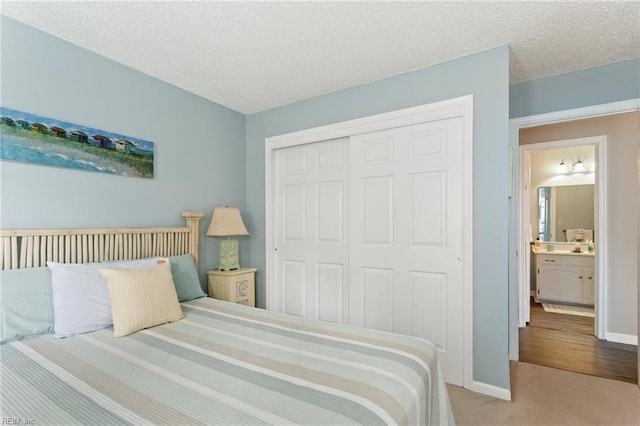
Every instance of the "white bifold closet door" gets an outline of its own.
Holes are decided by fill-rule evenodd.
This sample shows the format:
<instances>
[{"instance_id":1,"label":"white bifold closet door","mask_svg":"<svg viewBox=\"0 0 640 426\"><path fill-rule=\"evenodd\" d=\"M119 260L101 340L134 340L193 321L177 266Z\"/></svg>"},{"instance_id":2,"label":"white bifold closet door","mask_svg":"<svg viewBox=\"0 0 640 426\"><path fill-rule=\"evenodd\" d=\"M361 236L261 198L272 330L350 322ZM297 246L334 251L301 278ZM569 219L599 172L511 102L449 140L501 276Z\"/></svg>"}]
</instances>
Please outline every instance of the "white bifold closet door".
<instances>
[{"instance_id":1,"label":"white bifold closet door","mask_svg":"<svg viewBox=\"0 0 640 426\"><path fill-rule=\"evenodd\" d=\"M426 338L436 344L441 355L446 379L449 383L463 384L463 295L462 242L463 222L462 117L457 117L353 136L346 138L276 150L276 214L278 226L276 233L276 310L311 318L344 323Z\"/></svg>"}]
</instances>

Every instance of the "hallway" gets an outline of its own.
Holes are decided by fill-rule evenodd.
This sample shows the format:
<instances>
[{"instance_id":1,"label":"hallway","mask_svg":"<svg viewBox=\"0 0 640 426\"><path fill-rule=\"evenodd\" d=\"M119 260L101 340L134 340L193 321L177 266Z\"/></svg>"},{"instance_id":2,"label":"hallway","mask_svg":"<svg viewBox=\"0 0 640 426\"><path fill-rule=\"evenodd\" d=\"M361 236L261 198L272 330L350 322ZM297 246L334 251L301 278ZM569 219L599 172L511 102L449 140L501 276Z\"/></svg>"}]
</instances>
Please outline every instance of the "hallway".
<instances>
[{"instance_id":1,"label":"hallway","mask_svg":"<svg viewBox=\"0 0 640 426\"><path fill-rule=\"evenodd\" d=\"M609 342L597 339L594 335L594 318L545 312L541 305L531 299L531 322L519 331L519 361L633 383L638 383L637 346Z\"/></svg>"}]
</instances>

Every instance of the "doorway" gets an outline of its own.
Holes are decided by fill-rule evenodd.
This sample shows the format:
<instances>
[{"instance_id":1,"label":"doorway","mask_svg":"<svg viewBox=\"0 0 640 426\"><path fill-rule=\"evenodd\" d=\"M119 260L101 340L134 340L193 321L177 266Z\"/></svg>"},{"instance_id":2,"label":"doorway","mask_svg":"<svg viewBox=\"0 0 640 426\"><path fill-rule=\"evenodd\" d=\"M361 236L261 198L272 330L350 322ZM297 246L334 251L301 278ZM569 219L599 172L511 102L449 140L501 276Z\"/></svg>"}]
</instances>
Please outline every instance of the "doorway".
<instances>
[{"instance_id":1,"label":"doorway","mask_svg":"<svg viewBox=\"0 0 640 426\"><path fill-rule=\"evenodd\" d=\"M524 327L530 320L530 296L540 297L547 302L594 305L595 313L595 336L604 339L606 312L605 296L607 292L606 274L607 244L606 225L607 221L606 162L606 136L591 137L527 144L520 144L519 149L520 181L518 186L520 239L518 243L519 259L520 316L519 327ZM555 249L553 253L561 253L573 251L572 243L577 239L569 237L573 229L579 229L587 233L586 237L581 234L579 247L582 252L588 252L589 241L597 241L598 248L593 256L589 253L580 253L580 259L560 257L544 260L565 265L563 283L567 285L562 290L553 285L559 298L545 297L539 294L540 288L537 284L540 268L535 266L536 254L548 256L547 247ZM583 280L580 267L589 267L596 270ZM581 199L586 204L576 209L571 206ZM591 202L581 195L592 190ZM558 170L565 162L570 164L569 170ZM573 269L579 282L571 283ZM541 202L541 192L549 203ZM576 164L581 164L584 170L576 170ZM534 240L543 243L532 247ZM538 210L542 208L546 210L543 214Z\"/></svg>"},{"instance_id":2,"label":"doorway","mask_svg":"<svg viewBox=\"0 0 640 426\"><path fill-rule=\"evenodd\" d=\"M602 275L608 279L609 289L601 285L596 296L603 308L611 311L597 326L603 343L614 345L621 344L623 349L630 349L632 353L637 353L637 340L636 323L638 303L635 295L638 289L637 268L637 215L634 206L634 188L629 186L638 181L637 161L638 101L622 102L511 120L511 134L512 146L515 151L520 129L538 127L547 129L542 131L546 136L533 142L545 142L566 138L596 135L607 135L609 139L606 143L609 148L606 152L608 158L602 164L610 166L609 173L602 174L614 180L603 186L605 194L609 196L609 219L605 229L610 244L606 244L596 236L596 245L606 250L596 250L597 255L605 255L599 260L598 277L602 283ZM526 297L522 297L524 292L517 285L524 273L520 264L526 256L517 256L523 252L522 238L529 237L529 229L511 232L510 243L510 281L511 285L510 322L510 359L519 360L519 325L526 324L528 320L535 321L529 302L530 289L526 288ZM517 190L514 190L516 198L511 204L512 229L518 229L521 218L518 214L522 201ZM623 136L620 125L625 118L635 126ZM605 130L593 131L594 127L610 119L613 124ZM513 173L514 189L522 186L522 175ZM514 155L515 170L522 170L522 159ZM625 188L629 198L624 200L617 188ZM633 259L628 268L622 261L626 255ZM627 231L622 239L616 231L616 226ZM622 356L615 355L615 361L608 364L621 364ZM632 362L637 383L637 359ZM598 352L600 348L594 348L592 352ZM532 232L535 241L535 228ZM629 359L636 358L632 354Z\"/></svg>"}]
</instances>

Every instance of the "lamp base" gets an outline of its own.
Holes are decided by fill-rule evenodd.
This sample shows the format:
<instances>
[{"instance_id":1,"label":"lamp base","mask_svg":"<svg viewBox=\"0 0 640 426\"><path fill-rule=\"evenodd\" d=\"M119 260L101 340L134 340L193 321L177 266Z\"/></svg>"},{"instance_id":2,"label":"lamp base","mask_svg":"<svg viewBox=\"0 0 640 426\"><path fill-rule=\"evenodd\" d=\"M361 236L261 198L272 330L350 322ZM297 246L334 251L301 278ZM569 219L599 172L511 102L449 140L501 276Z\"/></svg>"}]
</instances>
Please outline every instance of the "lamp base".
<instances>
[{"instance_id":1,"label":"lamp base","mask_svg":"<svg viewBox=\"0 0 640 426\"><path fill-rule=\"evenodd\" d=\"M238 241L234 239L223 239L219 241L219 270L223 271L227 271L239 269L239 258Z\"/></svg>"}]
</instances>

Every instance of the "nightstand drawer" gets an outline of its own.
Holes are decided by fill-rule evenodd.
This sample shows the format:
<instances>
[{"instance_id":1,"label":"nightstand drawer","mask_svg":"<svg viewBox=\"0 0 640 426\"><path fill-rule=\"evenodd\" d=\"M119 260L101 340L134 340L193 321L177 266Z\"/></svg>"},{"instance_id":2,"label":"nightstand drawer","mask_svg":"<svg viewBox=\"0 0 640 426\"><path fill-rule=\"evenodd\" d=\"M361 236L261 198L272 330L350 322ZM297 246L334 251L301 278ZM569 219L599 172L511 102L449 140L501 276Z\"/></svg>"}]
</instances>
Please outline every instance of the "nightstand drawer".
<instances>
[{"instance_id":1,"label":"nightstand drawer","mask_svg":"<svg viewBox=\"0 0 640 426\"><path fill-rule=\"evenodd\" d=\"M209 297L250 306L255 306L255 268L243 268L233 271L223 271L215 270L207 271L208 277L208 281Z\"/></svg>"}]
</instances>

